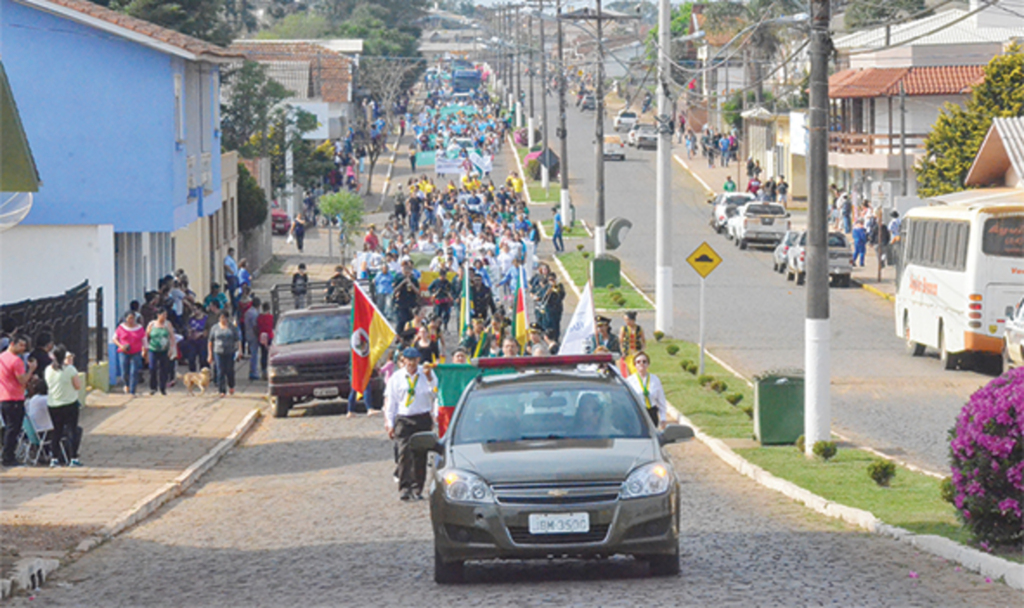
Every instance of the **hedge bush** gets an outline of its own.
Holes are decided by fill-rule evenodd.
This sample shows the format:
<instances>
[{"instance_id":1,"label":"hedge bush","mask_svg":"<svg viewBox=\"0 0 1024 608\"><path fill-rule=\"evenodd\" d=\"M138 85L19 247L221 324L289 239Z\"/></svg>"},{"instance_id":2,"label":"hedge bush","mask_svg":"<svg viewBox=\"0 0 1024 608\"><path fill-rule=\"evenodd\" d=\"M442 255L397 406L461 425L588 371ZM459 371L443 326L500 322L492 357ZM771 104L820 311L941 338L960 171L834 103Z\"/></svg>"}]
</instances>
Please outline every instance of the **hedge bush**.
<instances>
[{"instance_id":1,"label":"hedge bush","mask_svg":"<svg viewBox=\"0 0 1024 608\"><path fill-rule=\"evenodd\" d=\"M888 487L891 480L896 474L896 465L891 461L883 458L879 458L874 460L868 465L867 470L869 475L879 486Z\"/></svg>"}]
</instances>

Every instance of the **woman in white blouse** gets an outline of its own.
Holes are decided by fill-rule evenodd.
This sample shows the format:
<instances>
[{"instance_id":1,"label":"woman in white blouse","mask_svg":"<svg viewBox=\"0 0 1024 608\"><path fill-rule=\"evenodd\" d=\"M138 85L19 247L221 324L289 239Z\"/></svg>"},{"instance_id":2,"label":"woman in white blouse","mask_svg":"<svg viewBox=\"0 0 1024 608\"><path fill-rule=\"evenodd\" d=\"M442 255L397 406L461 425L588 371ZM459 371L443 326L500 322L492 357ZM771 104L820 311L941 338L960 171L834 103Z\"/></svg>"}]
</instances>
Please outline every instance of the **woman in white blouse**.
<instances>
[{"instance_id":1,"label":"woman in white blouse","mask_svg":"<svg viewBox=\"0 0 1024 608\"><path fill-rule=\"evenodd\" d=\"M652 420L660 429L666 425L667 400L660 379L649 372L650 360L649 355L643 351L638 351L634 357L634 364L637 371L627 379L627 383L640 399Z\"/></svg>"}]
</instances>

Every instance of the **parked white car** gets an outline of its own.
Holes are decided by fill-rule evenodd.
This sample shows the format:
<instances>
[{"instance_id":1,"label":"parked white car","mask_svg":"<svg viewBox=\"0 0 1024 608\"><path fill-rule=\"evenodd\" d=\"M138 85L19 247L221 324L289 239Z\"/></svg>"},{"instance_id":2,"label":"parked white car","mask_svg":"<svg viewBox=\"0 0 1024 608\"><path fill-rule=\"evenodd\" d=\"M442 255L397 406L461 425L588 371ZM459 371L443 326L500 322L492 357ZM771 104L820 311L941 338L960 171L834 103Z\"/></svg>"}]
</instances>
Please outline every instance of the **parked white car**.
<instances>
[{"instance_id":1,"label":"parked white car","mask_svg":"<svg viewBox=\"0 0 1024 608\"><path fill-rule=\"evenodd\" d=\"M619 131L624 130L629 131L636 123L638 119L636 112L627 109L623 109L618 112L615 117L613 122L615 131Z\"/></svg>"},{"instance_id":2,"label":"parked white car","mask_svg":"<svg viewBox=\"0 0 1024 608\"><path fill-rule=\"evenodd\" d=\"M625 160L625 147L620 136L616 135L606 135L603 144L603 155L605 159L610 159Z\"/></svg>"},{"instance_id":3,"label":"parked white car","mask_svg":"<svg viewBox=\"0 0 1024 608\"><path fill-rule=\"evenodd\" d=\"M788 254L790 248L796 244L801 235L800 232L790 230L784 235L782 240L776 247L773 252L773 270L779 273L785 272L787 266Z\"/></svg>"},{"instance_id":4,"label":"parked white car","mask_svg":"<svg viewBox=\"0 0 1024 608\"><path fill-rule=\"evenodd\" d=\"M727 226L730 236L740 249L746 249L749 244L762 244L777 245L791 226L790 217L786 209L780 204L756 202L750 202L738 208L735 216L728 219Z\"/></svg>"},{"instance_id":5,"label":"parked white car","mask_svg":"<svg viewBox=\"0 0 1024 608\"><path fill-rule=\"evenodd\" d=\"M720 234L725 232L728 219L735 215L737 209L742 206L757 199L751 193L742 193L732 192L719 194L709 201L712 206L712 212L710 224L714 230Z\"/></svg>"},{"instance_id":6,"label":"parked white car","mask_svg":"<svg viewBox=\"0 0 1024 608\"><path fill-rule=\"evenodd\" d=\"M636 147L657 147L658 132L654 125L643 123L636 123L630 130L627 136L627 141L628 145Z\"/></svg>"},{"instance_id":7,"label":"parked white car","mask_svg":"<svg viewBox=\"0 0 1024 608\"><path fill-rule=\"evenodd\" d=\"M844 234L837 232L831 232L828 236L829 268L829 275L833 285L844 287L849 287L851 283L852 263L852 252ZM801 234L799 239L787 250L786 280L795 280L797 284L803 284L806 274L806 253L807 235L806 231Z\"/></svg>"}]
</instances>

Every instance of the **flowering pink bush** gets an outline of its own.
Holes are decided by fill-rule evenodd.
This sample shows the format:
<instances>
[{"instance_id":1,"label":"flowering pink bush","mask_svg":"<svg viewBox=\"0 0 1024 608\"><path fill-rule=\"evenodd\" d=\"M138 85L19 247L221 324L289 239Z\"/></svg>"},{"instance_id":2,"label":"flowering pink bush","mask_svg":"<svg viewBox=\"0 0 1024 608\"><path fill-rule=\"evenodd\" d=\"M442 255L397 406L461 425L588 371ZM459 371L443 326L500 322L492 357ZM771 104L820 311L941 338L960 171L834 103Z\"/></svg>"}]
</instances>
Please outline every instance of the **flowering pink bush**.
<instances>
[{"instance_id":1,"label":"flowering pink bush","mask_svg":"<svg viewBox=\"0 0 1024 608\"><path fill-rule=\"evenodd\" d=\"M959 415L955 426L950 432L950 452L954 502L961 520L979 542L1020 547L1024 541L1024 520L1022 516L1024 498L1024 367L1003 374L973 394Z\"/></svg>"},{"instance_id":2,"label":"flowering pink bush","mask_svg":"<svg viewBox=\"0 0 1024 608\"><path fill-rule=\"evenodd\" d=\"M528 143L528 134L526 128L520 128L514 131L513 137L515 144L521 146L526 146Z\"/></svg>"}]
</instances>

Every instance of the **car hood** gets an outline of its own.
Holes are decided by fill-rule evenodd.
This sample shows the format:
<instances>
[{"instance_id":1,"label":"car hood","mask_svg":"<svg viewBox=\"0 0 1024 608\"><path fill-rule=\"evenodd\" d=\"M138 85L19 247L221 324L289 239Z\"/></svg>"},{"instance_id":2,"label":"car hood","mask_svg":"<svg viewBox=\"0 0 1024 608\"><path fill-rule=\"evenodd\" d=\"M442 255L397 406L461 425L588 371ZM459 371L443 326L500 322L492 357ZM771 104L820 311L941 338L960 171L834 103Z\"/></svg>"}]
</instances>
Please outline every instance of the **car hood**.
<instances>
[{"instance_id":1,"label":"car hood","mask_svg":"<svg viewBox=\"0 0 1024 608\"><path fill-rule=\"evenodd\" d=\"M269 359L276 365L289 365L298 363L317 362L347 362L350 357L350 340L328 340L321 341L302 342L284 345L273 345L269 353Z\"/></svg>"},{"instance_id":2,"label":"car hood","mask_svg":"<svg viewBox=\"0 0 1024 608\"><path fill-rule=\"evenodd\" d=\"M577 439L573 440L541 440L484 444L460 444L451 449L451 466L476 473L490 483L588 481L622 481L635 467L656 459L655 445L651 439L612 439L604 440Z\"/></svg>"}]
</instances>

